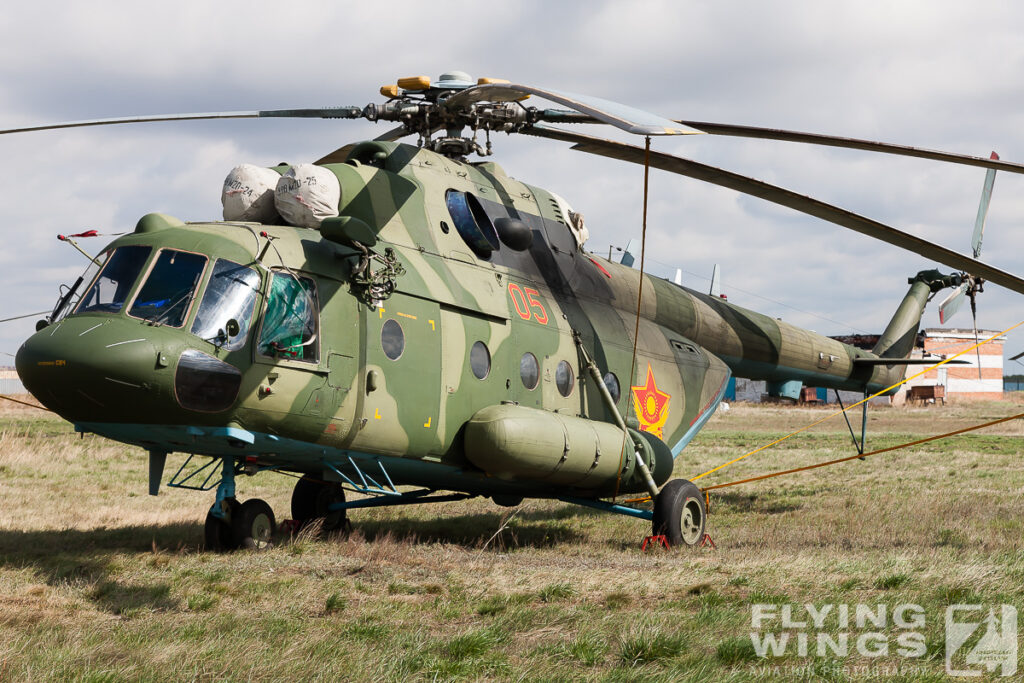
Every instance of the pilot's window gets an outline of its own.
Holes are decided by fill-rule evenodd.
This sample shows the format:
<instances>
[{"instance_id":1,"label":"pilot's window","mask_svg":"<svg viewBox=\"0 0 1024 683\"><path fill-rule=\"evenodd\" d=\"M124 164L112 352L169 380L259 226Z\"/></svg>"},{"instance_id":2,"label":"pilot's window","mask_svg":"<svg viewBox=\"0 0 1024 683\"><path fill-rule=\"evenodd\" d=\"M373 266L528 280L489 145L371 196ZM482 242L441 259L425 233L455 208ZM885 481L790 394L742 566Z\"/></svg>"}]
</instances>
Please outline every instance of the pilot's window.
<instances>
[{"instance_id":1,"label":"pilot's window","mask_svg":"<svg viewBox=\"0 0 1024 683\"><path fill-rule=\"evenodd\" d=\"M446 194L446 203L458 233L474 253L481 259L489 259L492 252L498 249L500 245L497 234L491 221L478 200L471 194L454 190L448 190Z\"/></svg>"},{"instance_id":2,"label":"pilot's window","mask_svg":"<svg viewBox=\"0 0 1024 683\"><path fill-rule=\"evenodd\" d=\"M476 341L471 348L470 355L470 365L474 376L481 380L486 378L489 374L491 366L491 359L488 347L483 341Z\"/></svg>"},{"instance_id":3,"label":"pilot's window","mask_svg":"<svg viewBox=\"0 0 1024 683\"><path fill-rule=\"evenodd\" d=\"M235 350L244 346L249 330L251 320L260 285L260 275L253 269L225 259L218 259L215 264L193 324L191 329L192 333L227 350ZM236 320L239 327L235 336L228 333L228 320Z\"/></svg>"},{"instance_id":4,"label":"pilot's window","mask_svg":"<svg viewBox=\"0 0 1024 683\"><path fill-rule=\"evenodd\" d=\"M571 365L567 361L563 360L557 365L555 376L557 389L563 397L567 397L572 393L574 386L574 373Z\"/></svg>"},{"instance_id":5,"label":"pilot's window","mask_svg":"<svg viewBox=\"0 0 1024 683\"><path fill-rule=\"evenodd\" d=\"M393 319L389 319L382 325L381 338L381 342L384 353L390 360L396 360L401 356L404 351L405 344L404 333L399 323Z\"/></svg>"},{"instance_id":6,"label":"pilot's window","mask_svg":"<svg viewBox=\"0 0 1024 683\"><path fill-rule=\"evenodd\" d=\"M204 271L208 259L203 255L169 249L161 250L129 310L129 315L147 320L155 324L179 327L184 323Z\"/></svg>"},{"instance_id":7,"label":"pilot's window","mask_svg":"<svg viewBox=\"0 0 1024 683\"><path fill-rule=\"evenodd\" d=\"M297 276L289 272L275 272L272 277L258 348L260 353L267 356L314 362L318 361L318 320L315 284L310 278Z\"/></svg>"},{"instance_id":8,"label":"pilot's window","mask_svg":"<svg viewBox=\"0 0 1024 683\"><path fill-rule=\"evenodd\" d=\"M80 313L97 311L106 312L120 312L129 293L151 252L151 246L125 246L115 249L104 265L99 276L83 297L76 312Z\"/></svg>"},{"instance_id":9,"label":"pilot's window","mask_svg":"<svg viewBox=\"0 0 1024 683\"><path fill-rule=\"evenodd\" d=\"M620 396L620 385L617 376L613 373L610 372L604 375L603 380L606 387L614 402L617 403Z\"/></svg>"},{"instance_id":10,"label":"pilot's window","mask_svg":"<svg viewBox=\"0 0 1024 683\"><path fill-rule=\"evenodd\" d=\"M528 351L522 357L520 363L520 373L523 384L527 389L532 390L537 387L539 380L539 365L536 356Z\"/></svg>"}]
</instances>

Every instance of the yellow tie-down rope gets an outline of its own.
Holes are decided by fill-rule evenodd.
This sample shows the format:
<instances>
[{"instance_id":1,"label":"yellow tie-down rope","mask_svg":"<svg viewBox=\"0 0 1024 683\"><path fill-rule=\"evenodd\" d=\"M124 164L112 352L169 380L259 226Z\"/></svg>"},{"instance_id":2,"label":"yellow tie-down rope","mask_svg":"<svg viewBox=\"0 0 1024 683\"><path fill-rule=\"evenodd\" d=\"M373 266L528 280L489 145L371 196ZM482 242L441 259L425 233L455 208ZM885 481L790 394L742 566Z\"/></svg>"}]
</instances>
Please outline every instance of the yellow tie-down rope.
<instances>
[{"instance_id":1,"label":"yellow tie-down rope","mask_svg":"<svg viewBox=\"0 0 1024 683\"><path fill-rule=\"evenodd\" d=\"M54 412L49 409L43 406L19 400L12 397L6 395L0 394L0 399L4 399L16 403L34 408L50 412Z\"/></svg>"},{"instance_id":2,"label":"yellow tie-down rope","mask_svg":"<svg viewBox=\"0 0 1024 683\"><path fill-rule=\"evenodd\" d=\"M843 414L861 404L866 402L875 397L891 391L897 387L901 386L906 383L947 364L947 362L972 351L977 348L986 344L991 341L1009 333L1024 325L1024 320L1016 325L1001 332L995 334L987 339L946 358L929 367L917 374L900 381L891 386L871 394L851 405L847 405L844 409L815 421L805 427L802 427L796 431L776 439L747 454L741 456L719 466L697 475L689 480L694 481L701 478L705 477L726 467L768 449L772 446L809 429L814 426ZM710 486L704 490L711 488L721 488L730 484L718 484L714 486ZM876 455L872 453L855 456L859 458ZM900 446L894 446L891 451ZM980 425L979 428L983 427L988 425ZM912 445L910 442L904 445ZM1003 419L998 422L1005 422ZM945 436L952 435L947 433Z\"/></svg>"},{"instance_id":3,"label":"yellow tie-down rope","mask_svg":"<svg viewBox=\"0 0 1024 683\"><path fill-rule=\"evenodd\" d=\"M694 477L690 481L695 481L755 454L765 450L813 427L865 403L873 398L886 393L998 338L1023 325L1024 320L923 370L834 413L828 415L778 439ZM707 491L817 468L892 451L980 429L1024 417L1022 413L982 424L900 445L807 466L710 486L701 489L707 498ZM651 500L650 495L625 501L627 503L641 503Z\"/></svg>"}]
</instances>

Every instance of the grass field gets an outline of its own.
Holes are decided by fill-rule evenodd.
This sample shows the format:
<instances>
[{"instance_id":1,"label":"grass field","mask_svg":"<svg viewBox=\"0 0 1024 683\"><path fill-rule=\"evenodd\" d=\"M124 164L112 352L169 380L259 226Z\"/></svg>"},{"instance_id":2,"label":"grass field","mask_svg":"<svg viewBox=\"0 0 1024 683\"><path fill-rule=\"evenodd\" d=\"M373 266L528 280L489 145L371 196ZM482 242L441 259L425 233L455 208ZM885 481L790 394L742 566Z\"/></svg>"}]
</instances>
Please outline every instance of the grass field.
<instances>
[{"instance_id":1,"label":"grass field","mask_svg":"<svg viewBox=\"0 0 1024 683\"><path fill-rule=\"evenodd\" d=\"M68 425L41 411L0 405L0 680L742 680L865 680L944 680L944 617L947 604L1024 605L1024 424L1019 420L980 432L814 471L713 492L708 530L718 548L639 552L646 522L535 500L510 511L482 500L351 513L355 531L347 537L286 539L265 553L210 554L202 550L202 521L213 495L164 489L156 499L147 495L145 453L95 437L78 438ZM691 477L826 414L820 409L738 405L716 416L677 461L676 476ZM759 658L751 640L752 604L780 613L791 604L798 620L805 604L885 607L888 620L883 628L826 621L821 631L836 639L849 632L849 654L815 651L816 628L788 630L810 634L810 653ZM1005 402L901 410L871 409L869 450L1024 411L1024 404ZM851 454L850 437L840 417L701 481L713 483ZM293 479L265 474L239 480L239 498L262 497L285 519ZM913 624L925 654L906 658L896 651L901 629L890 612L900 604L920 605L923 622ZM889 653L870 657L852 646L857 637L874 632L871 651L885 640ZM782 632L777 619L757 633Z\"/></svg>"}]
</instances>

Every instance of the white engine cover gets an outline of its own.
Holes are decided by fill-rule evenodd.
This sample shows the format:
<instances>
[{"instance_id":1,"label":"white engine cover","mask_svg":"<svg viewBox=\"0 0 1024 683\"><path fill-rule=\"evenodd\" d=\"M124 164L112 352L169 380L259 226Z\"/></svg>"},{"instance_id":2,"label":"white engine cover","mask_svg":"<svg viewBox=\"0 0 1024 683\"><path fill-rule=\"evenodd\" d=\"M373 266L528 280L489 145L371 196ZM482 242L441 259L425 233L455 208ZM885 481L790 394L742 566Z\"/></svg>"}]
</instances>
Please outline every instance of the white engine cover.
<instances>
[{"instance_id":1,"label":"white engine cover","mask_svg":"<svg viewBox=\"0 0 1024 683\"><path fill-rule=\"evenodd\" d=\"M278 212L290 225L318 229L323 219L339 215L338 209L341 197L341 187L338 178L328 169L311 164L299 164L290 168L277 182L275 193L275 205Z\"/></svg>"},{"instance_id":2,"label":"white engine cover","mask_svg":"<svg viewBox=\"0 0 1024 683\"><path fill-rule=\"evenodd\" d=\"M243 164L234 168L225 179L221 195L224 220L233 221L268 223L278 222L278 216L274 203L274 192L281 175L274 170L249 164Z\"/></svg>"}]
</instances>

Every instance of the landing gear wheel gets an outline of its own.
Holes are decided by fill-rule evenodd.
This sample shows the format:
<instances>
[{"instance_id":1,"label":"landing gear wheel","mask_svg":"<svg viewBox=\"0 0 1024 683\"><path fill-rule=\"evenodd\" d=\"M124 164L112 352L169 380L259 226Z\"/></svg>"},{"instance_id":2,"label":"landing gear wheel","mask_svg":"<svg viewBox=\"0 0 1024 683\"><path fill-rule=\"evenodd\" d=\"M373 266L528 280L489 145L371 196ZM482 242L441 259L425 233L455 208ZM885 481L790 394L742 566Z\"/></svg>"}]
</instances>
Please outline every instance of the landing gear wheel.
<instances>
[{"instance_id":1,"label":"landing gear wheel","mask_svg":"<svg viewBox=\"0 0 1024 683\"><path fill-rule=\"evenodd\" d=\"M208 511L204 527L205 547L208 551L221 552L233 550L238 547L235 542L230 521L217 517ZM229 511L230 519L234 519L237 515L241 504L234 498L224 499Z\"/></svg>"},{"instance_id":2,"label":"landing gear wheel","mask_svg":"<svg viewBox=\"0 0 1024 683\"><path fill-rule=\"evenodd\" d=\"M345 502L344 490L339 483L323 481L306 474L296 482L291 501L291 509L293 518L304 526L317 519L323 519L323 531L330 532L345 528L347 521L346 509L332 511L329 509L332 504Z\"/></svg>"},{"instance_id":3,"label":"landing gear wheel","mask_svg":"<svg viewBox=\"0 0 1024 683\"><path fill-rule=\"evenodd\" d=\"M653 535L664 535L672 547L683 545L695 547L704 537L706 518L706 511L704 497L700 490L692 482L682 479L676 479L667 483L655 499L652 524Z\"/></svg>"},{"instance_id":4,"label":"landing gear wheel","mask_svg":"<svg viewBox=\"0 0 1024 683\"><path fill-rule=\"evenodd\" d=\"M267 503L260 499L250 499L241 505L238 511L233 515L232 524L232 535L237 547L261 550L271 547L276 527L273 511Z\"/></svg>"}]
</instances>

